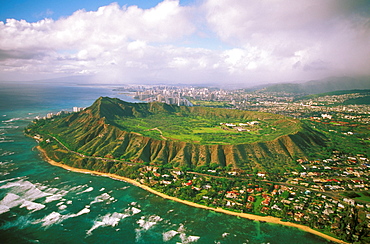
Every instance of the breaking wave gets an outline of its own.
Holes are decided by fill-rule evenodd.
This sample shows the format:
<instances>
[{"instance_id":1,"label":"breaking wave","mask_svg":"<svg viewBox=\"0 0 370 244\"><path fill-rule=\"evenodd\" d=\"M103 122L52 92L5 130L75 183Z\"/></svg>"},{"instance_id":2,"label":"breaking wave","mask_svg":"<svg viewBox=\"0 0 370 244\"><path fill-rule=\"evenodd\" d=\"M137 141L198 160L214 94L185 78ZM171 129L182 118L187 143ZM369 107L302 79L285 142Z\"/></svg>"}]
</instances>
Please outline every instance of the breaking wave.
<instances>
[{"instance_id":1,"label":"breaking wave","mask_svg":"<svg viewBox=\"0 0 370 244\"><path fill-rule=\"evenodd\" d=\"M189 237L186 233L186 229L183 224L180 224L180 225L176 232L176 230L172 230L162 233L164 243L165 242L169 241L172 239L176 236L178 235L181 240L181 243L184 244L196 242L201 238L198 236L189 235Z\"/></svg>"},{"instance_id":2,"label":"breaking wave","mask_svg":"<svg viewBox=\"0 0 370 244\"><path fill-rule=\"evenodd\" d=\"M124 213L119 213L115 212L113 213L109 213L101 217L97 218L94 222L94 225L86 232L88 236L89 235L96 229L100 227L113 226L111 227L117 226L122 219L132 216L141 212L141 210L134 207L133 207L125 210Z\"/></svg>"},{"instance_id":3,"label":"breaking wave","mask_svg":"<svg viewBox=\"0 0 370 244\"><path fill-rule=\"evenodd\" d=\"M22 119L20 118L12 118L12 119L1 121L4 123L8 123L16 121Z\"/></svg>"},{"instance_id":4,"label":"breaking wave","mask_svg":"<svg viewBox=\"0 0 370 244\"><path fill-rule=\"evenodd\" d=\"M169 241L175 236L179 233L180 232L178 232L174 230L170 230L170 231L165 232L161 235L163 235L163 241L165 242Z\"/></svg>"},{"instance_id":5,"label":"breaking wave","mask_svg":"<svg viewBox=\"0 0 370 244\"><path fill-rule=\"evenodd\" d=\"M60 199L68 193L68 191L60 190L56 188L48 188L45 186L38 184L39 183L34 184L22 177L1 181L0 183L6 183L0 187L0 189L6 190L8 191L5 196L0 202L0 214L7 212L12 208L17 207L21 208L25 208L30 211L34 212L45 208L44 204L40 203L40 199L45 198L43 202L48 203Z\"/></svg>"},{"instance_id":6,"label":"breaking wave","mask_svg":"<svg viewBox=\"0 0 370 244\"><path fill-rule=\"evenodd\" d=\"M95 198L90 204L91 205L95 203L102 202L106 202L108 204L115 201L115 198L111 196L107 193L104 193L96 197Z\"/></svg>"},{"instance_id":7,"label":"breaking wave","mask_svg":"<svg viewBox=\"0 0 370 244\"><path fill-rule=\"evenodd\" d=\"M136 234L136 241L139 241L143 232L147 231L159 222L163 220L160 216L156 215L155 215L148 216L142 216L140 220L137 221L137 225L138 224L140 228L136 228L135 230Z\"/></svg>"}]
</instances>

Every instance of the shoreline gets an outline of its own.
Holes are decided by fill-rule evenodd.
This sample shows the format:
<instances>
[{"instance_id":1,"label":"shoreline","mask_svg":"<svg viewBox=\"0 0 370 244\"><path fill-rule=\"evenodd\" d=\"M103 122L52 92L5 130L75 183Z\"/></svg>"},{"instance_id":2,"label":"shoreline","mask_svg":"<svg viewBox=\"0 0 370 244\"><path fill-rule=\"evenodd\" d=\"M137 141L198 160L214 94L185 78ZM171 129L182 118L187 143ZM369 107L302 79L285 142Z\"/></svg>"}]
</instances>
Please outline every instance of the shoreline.
<instances>
[{"instance_id":1,"label":"shoreline","mask_svg":"<svg viewBox=\"0 0 370 244\"><path fill-rule=\"evenodd\" d=\"M256 221L265 222L298 228L299 229L321 237L334 242L344 244L349 244L346 242L338 239L315 230L310 228L310 227L294 223L281 221L281 219L276 217L268 216L260 216L246 213L242 213L234 212L220 208L216 208L210 207L174 197L165 194L157 191L132 179L117 175L109 173L105 173L84 169L75 168L55 161L49 158L45 150L39 146L35 146L41 153L44 159L51 165L60 167L66 170L79 173L87 173L89 174L107 177L117 180L121 180L141 188L149 192L159 196L165 199L171 200L194 207L204 209L235 216L244 218Z\"/></svg>"}]
</instances>

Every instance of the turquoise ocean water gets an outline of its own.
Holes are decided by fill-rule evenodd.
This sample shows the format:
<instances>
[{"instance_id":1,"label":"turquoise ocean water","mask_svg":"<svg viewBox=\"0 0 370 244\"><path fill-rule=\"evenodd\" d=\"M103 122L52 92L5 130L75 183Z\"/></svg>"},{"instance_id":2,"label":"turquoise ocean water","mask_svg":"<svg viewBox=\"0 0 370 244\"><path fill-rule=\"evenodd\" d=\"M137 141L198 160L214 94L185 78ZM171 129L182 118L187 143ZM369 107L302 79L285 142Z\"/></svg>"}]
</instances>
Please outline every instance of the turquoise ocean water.
<instances>
[{"instance_id":1,"label":"turquoise ocean water","mask_svg":"<svg viewBox=\"0 0 370 244\"><path fill-rule=\"evenodd\" d=\"M49 112L57 112L61 110L71 110L73 106L83 107L88 106L100 96L116 97L128 101L133 101L131 98L114 91L111 86L86 86L54 84L22 84L2 83L0 87L0 243L173 243L281 243L288 244L305 243L309 244L330 243L324 239L297 229L273 224L258 222L195 208L175 202L163 199L128 183L98 176L71 172L48 164L41 159L38 151L34 149L37 144L34 140L23 135L23 129L37 116L44 116Z\"/></svg>"}]
</instances>

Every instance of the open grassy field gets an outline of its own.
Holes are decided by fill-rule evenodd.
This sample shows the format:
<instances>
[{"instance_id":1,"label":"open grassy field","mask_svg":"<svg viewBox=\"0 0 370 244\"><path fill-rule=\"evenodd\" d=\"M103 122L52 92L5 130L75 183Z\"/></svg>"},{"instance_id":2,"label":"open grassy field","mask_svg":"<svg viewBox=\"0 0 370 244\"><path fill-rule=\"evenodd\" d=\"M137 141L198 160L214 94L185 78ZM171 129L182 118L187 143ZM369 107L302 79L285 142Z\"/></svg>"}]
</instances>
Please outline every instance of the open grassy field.
<instances>
[{"instance_id":1,"label":"open grassy field","mask_svg":"<svg viewBox=\"0 0 370 244\"><path fill-rule=\"evenodd\" d=\"M249 121L232 118L208 118L197 115L191 116L185 116L157 114L142 118L126 118L115 121L123 130L138 133L145 136L160 140L176 140L200 144L218 144L222 145L251 143L255 142L272 140L278 137L293 131L296 128L280 128L276 121L254 121Z\"/></svg>"}]
</instances>

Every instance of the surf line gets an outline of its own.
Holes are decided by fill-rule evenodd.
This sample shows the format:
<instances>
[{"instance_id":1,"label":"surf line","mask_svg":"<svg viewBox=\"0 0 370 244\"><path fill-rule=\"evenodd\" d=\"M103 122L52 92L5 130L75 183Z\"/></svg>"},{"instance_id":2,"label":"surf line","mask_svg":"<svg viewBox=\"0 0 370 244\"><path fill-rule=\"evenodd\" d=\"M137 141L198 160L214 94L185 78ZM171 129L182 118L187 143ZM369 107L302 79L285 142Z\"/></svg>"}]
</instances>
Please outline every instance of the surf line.
<instances>
[{"instance_id":1,"label":"surf line","mask_svg":"<svg viewBox=\"0 0 370 244\"><path fill-rule=\"evenodd\" d=\"M141 188L149 192L157 195L165 199L171 200L191 206L226 214L240 217L256 221L265 222L287 226L297 228L321 237L328 240L336 242L342 244L349 244L349 243L338 239L315 230L307 226L302 225L294 223L281 221L281 219L276 217L268 216L260 216L246 213L242 213L234 212L220 208L215 208L202 205L196 203L170 196L155 190L132 179L125 177L109 173L105 173L84 169L76 168L57 162L53 160L47 155L46 151L39 146L35 147L41 152L43 158L50 164L54 166L57 166L70 171L75 172L88 174L107 177L117 180L121 180Z\"/></svg>"}]
</instances>

